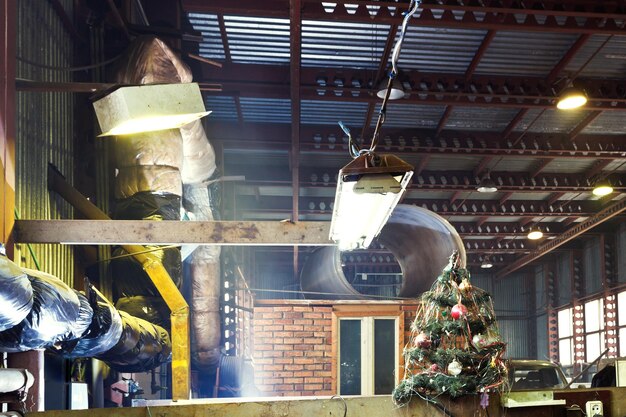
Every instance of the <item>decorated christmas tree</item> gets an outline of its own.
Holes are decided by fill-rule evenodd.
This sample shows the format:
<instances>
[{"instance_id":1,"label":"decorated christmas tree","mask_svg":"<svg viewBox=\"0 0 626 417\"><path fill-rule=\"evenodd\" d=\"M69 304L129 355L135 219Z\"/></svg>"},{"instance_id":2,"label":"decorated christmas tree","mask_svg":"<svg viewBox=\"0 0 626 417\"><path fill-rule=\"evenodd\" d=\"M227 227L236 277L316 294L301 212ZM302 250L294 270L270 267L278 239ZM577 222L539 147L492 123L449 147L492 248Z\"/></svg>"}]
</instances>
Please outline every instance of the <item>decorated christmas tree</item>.
<instances>
[{"instance_id":1,"label":"decorated christmas tree","mask_svg":"<svg viewBox=\"0 0 626 417\"><path fill-rule=\"evenodd\" d=\"M471 285L469 271L459 266L460 258L456 251L450 258L450 261L429 291L423 294L417 316L412 326L412 336L404 351L405 361L405 371L404 378L393 392L394 402L399 405L405 404L414 396L428 400L432 400L439 395L446 394L453 398L471 394L481 394L481 404L485 409L488 404L488 393L502 390L507 382L507 371L502 359L506 345L502 342L497 326L491 297L487 292Z\"/></svg>"}]
</instances>

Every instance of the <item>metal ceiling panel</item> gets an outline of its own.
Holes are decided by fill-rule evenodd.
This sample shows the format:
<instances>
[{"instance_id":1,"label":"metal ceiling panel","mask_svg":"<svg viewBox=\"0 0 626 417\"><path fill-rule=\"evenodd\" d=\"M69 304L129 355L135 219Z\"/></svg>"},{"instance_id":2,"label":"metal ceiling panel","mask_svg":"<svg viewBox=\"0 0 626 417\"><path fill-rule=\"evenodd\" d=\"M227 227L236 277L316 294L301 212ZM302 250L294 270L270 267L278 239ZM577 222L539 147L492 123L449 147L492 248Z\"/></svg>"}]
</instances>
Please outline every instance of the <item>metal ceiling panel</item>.
<instances>
[{"instance_id":1,"label":"metal ceiling panel","mask_svg":"<svg viewBox=\"0 0 626 417\"><path fill-rule=\"evenodd\" d=\"M287 99L257 98L241 97L240 101L244 122L280 123L291 124L291 100Z\"/></svg>"},{"instance_id":2,"label":"metal ceiling panel","mask_svg":"<svg viewBox=\"0 0 626 417\"><path fill-rule=\"evenodd\" d=\"M234 63L282 64L288 64L290 60L290 27L288 19L236 16L224 15L224 21L231 58Z\"/></svg>"},{"instance_id":3,"label":"metal ceiling panel","mask_svg":"<svg viewBox=\"0 0 626 417\"><path fill-rule=\"evenodd\" d=\"M424 169L430 171L443 171L447 170L462 171L473 171L476 166L480 161L482 157L472 156L456 156L452 158L448 156L440 156L432 155L429 160L428 163Z\"/></svg>"},{"instance_id":4,"label":"metal ceiling panel","mask_svg":"<svg viewBox=\"0 0 626 417\"><path fill-rule=\"evenodd\" d=\"M480 107L458 107L454 106L445 125L445 129L478 131L485 131L500 132L506 129L512 118L517 114L519 110L514 108Z\"/></svg>"},{"instance_id":5,"label":"metal ceiling panel","mask_svg":"<svg viewBox=\"0 0 626 417\"><path fill-rule=\"evenodd\" d=\"M566 72L572 74L580 71L579 76L590 77L623 78L626 71L626 37L613 36L604 47L602 45L609 35L593 35L575 57L570 62L566 68ZM597 52L600 47L602 48L592 59L592 55Z\"/></svg>"},{"instance_id":6,"label":"metal ceiling panel","mask_svg":"<svg viewBox=\"0 0 626 417\"><path fill-rule=\"evenodd\" d=\"M200 55L205 58L221 60L225 59L225 54L217 15L212 14L194 13L189 13L188 16L189 21L195 30L201 32L203 39L199 46Z\"/></svg>"},{"instance_id":7,"label":"metal ceiling panel","mask_svg":"<svg viewBox=\"0 0 626 417\"><path fill-rule=\"evenodd\" d=\"M211 120L230 121L237 121L238 119L236 104L234 98L229 96L205 96L205 103L206 109L213 112L208 116Z\"/></svg>"},{"instance_id":8,"label":"metal ceiling panel","mask_svg":"<svg viewBox=\"0 0 626 417\"><path fill-rule=\"evenodd\" d=\"M302 25L302 65L316 67L336 67L369 68L374 69L378 68L390 29L389 25L366 24L331 21L319 21L303 20Z\"/></svg>"},{"instance_id":9,"label":"metal ceiling panel","mask_svg":"<svg viewBox=\"0 0 626 417\"><path fill-rule=\"evenodd\" d=\"M542 171L544 173L573 173L583 173L591 169L594 165L595 161L592 159L582 159L560 158L556 158L547 165Z\"/></svg>"},{"instance_id":10,"label":"metal ceiling panel","mask_svg":"<svg viewBox=\"0 0 626 417\"><path fill-rule=\"evenodd\" d=\"M502 31L497 33L479 64L476 70L477 74L531 75L540 76L547 76L578 37L574 34L523 32L512 32Z\"/></svg>"},{"instance_id":11,"label":"metal ceiling panel","mask_svg":"<svg viewBox=\"0 0 626 417\"><path fill-rule=\"evenodd\" d=\"M438 73L464 73L468 67L486 35L486 30L475 30L444 28L438 28L410 25L407 30L399 62L399 68Z\"/></svg>"},{"instance_id":12,"label":"metal ceiling panel","mask_svg":"<svg viewBox=\"0 0 626 417\"><path fill-rule=\"evenodd\" d=\"M445 106L429 105L405 105L390 103L387 108L387 112L384 127L425 128L436 128L445 110ZM378 115L380 108L380 103L375 106L374 116L371 121L371 126L375 126L377 121Z\"/></svg>"},{"instance_id":13,"label":"metal ceiling panel","mask_svg":"<svg viewBox=\"0 0 626 417\"><path fill-rule=\"evenodd\" d=\"M571 132L585 117L589 115L589 111L585 109L573 110L567 111L555 109L550 109L546 110L535 120L542 110L536 109L531 109L520 122L516 127L514 131L527 131L533 133L562 133L566 134Z\"/></svg>"},{"instance_id":14,"label":"metal ceiling panel","mask_svg":"<svg viewBox=\"0 0 626 417\"><path fill-rule=\"evenodd\" d=\"M623 135L626 124L626 111L604 111L589 125L581 132L584 134L616 134ZM626 49L623 50L626 54ZM624 62L626 65L626 60Z\"/></svg>"},{"instance_id":15,"label":"metal ceiling panel","mask_svg":"<svg viewBox=\"0 0 626 417\"><path fill-rule=\"evenodd\" d=\"M360 129L364 123L367 110L368 104L364 102L328 101L307 100L301 100L301 123L305 124L322 125L337 125L338 121L342 121L347 127Z\"/></svg>"}]
</instances>

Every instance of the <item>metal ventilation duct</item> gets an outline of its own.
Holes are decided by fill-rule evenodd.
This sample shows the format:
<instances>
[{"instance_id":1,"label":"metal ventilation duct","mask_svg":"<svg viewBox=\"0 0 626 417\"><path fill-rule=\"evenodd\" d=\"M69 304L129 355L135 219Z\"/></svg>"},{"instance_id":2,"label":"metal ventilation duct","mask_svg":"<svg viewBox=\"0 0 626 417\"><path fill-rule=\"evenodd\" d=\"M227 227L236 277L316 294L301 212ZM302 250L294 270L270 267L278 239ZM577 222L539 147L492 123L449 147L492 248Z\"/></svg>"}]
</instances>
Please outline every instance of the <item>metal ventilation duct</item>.
<instances>
[{"instance_id":1,"label":"metal ventilation duct","mask_svg":"<svg viewBox=\"0 0 626 417\"><path fill-rule=\"evenodd\" d=\"M460 236L449 222L434 212L415 206L399 204L376 240L394 255L402 270L402 286L398 295L402 297L415 297L430 288L433 282L447 263L450 256L454 250L458 250L463 268L466 262L466 253ZM341 264L341 251L335 246L327 246L317 250L306 260L301 275L301 286L307 298L340 299L364 299L369 298L354 289L346 279Z\"/></svg>"}]
</instances>

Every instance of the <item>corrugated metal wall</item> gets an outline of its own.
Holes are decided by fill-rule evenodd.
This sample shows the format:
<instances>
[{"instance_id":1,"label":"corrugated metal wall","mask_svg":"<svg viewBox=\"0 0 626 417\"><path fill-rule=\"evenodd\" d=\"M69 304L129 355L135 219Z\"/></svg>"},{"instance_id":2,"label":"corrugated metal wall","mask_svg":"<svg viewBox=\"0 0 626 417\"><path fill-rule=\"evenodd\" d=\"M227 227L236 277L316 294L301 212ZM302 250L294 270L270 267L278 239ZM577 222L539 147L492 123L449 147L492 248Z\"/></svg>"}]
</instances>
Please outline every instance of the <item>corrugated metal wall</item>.
<instances>
[{"instance_id":1,"label":"corrugated metal wall","mask_svg":"<svg viewBox=\"0 0 626 417\"><path fill-rule=\"evenodd\" d=\"M561 306L569 303L572 299L572 290L571 273L572 275L571 260L572 255L569 251L565 253L562 253L557 256L556 265L556 273L555 280L557 284L556 287L556 306Z\"/></svg>"},{"instance_id":2,"label":"corrugated metal wall","mask_svg":"<svg viewBox=\"0 0 626 417\"><path fill-rule=\"evenodd\" d=\"M19 217L25 219L51 219L72 218L72 211L68 204L46 189L47 163L54 163L72 182L73 168L73 96L69 93L41 93L17 92L16 185L16 207ZM72 39L65 32L58 16L51 7L48 1L18 1L17 44L18 63L16 77L39 81L71 81L71 73L53 70L43 67L72 67L73 47ZM33 256L23 244L20 248L24 266L36 269L36 258L42 270L57 276L73 286L73 255L71 246L55 245L32 245ZM59 0L69 15L73 13L73 0Z\"/></svg>"},{"instance_id":3,"label":"corrugated metal wall","mask_svg":"<svg viewBox=\"0 0 626 417\"><path fill-rule=\"evenodd\" d=\"M626 282L626 223L622 223L616 235L617 239L616 251L617 253L617 261L618 281L621 283Z\"/></svg>"},{"instance_id":4,"label":"corrugated metal wall","mask_svg":"<svg viewBox=\"0 0 626 417\"><path fill-rule=\"evenodd\" d=\"M507 343L507 357L512 358L529 358L531 353L530 342L535 339L530 333L527 308L530 294L528 292L524 274L514 274L500 280L496 280L493 284L493 295L495 311L500 331L504 341Z\"/></svg>"},{"instance_id":5,"label":"corrugated metal wall","mask_svg":"<svg viewBox=\"0 0 626 417\"><path fill-rule=\"evenodd\" d=\"M583 255L584 285L585 295L589 295L594 294L602 290L602 282L600 264L600 240L597 236L586 241L584 245Z\"/></svg>"}]
</instances>

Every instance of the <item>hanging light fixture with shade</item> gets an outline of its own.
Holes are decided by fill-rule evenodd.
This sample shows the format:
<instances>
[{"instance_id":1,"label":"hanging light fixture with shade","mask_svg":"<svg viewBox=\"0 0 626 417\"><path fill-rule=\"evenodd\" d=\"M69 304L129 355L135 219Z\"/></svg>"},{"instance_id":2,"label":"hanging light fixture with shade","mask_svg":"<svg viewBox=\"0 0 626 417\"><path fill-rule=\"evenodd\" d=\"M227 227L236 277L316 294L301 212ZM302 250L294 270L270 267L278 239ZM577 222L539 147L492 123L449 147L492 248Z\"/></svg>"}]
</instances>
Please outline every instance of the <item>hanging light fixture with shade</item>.
<instances>
[{"instance_id":1,"label":"hanging light fixture with shade","mask_svg":"<svg viewBox=\"0 0 626 417\"><path fill-rule=\"evenodd\" d=\"M542 238L543 237L543 233L539 228L535 226L530 229L527 235L527 238L531 240L537 240Z\"/></svg>"},{"instance_id":2,"label":"hanging light fixture with shade","mask_svg":"<svg viewBox=\"0 0 626 417\"><path fill-rule=\"evenodd\" d=\"M602 197L611 194L614 190L610 182L605 179L606 180L601 180L595 183L592 193L597 196Z\"/></svg>"},{"instance_id":3,"label":"hanging light fixture with shade","mask_svg":"<svg viewBox=\"0 0 626 417\"><path fill-rule=\"evenodd\" d=\"M493 267L493 263L490 260L490 259L489 255L485 255L480 266L483 269L489 269Z\"/></svg>"},{"instance_id":4,"label":"hanging light fixture with shade","mask_svg":"<svg viewBox=\"0 0 626 417\"><path fill-rule=\"evenodd\" d=\"M566 87L559 95L557 103L557 108L563 110L570 110L579 108L585 105L588 100L587 96L583 90L577 88L570 84L570 86Z\"/></svg>"},{"instance_id":5,"label":"hanging light fixture with shade","mask_svg":"<svg viewBox=\"0 0 626 417\"><path fill-rule=\"evenodd\" d=\"M498 191L498 189L496 183L491 179L489 171L488 170L486 174L485 175L481 180L476 190L481 193L493 193Z\"/></svg>"},{"instance_id":6,"label":"hanging light fixture with shade","mask_svg":"<svg viewBox=\"0 0 626 417\"><path fill-rule=\"evenodd\" d=\"M397 100L405 97L405 92L402 84L397 76L392 78L391 79L391 90L388 99L391 100ZM383 79L378 86L378 90L376 94L378 98L384 99L386 95L389 88L389 79Z\"/></svg>"},{"instance_id":7,"label":"hanging light fixture with shade","mask_svg":"<svg viewBox=\"0 0 626 417\"><path fill-rule=\"evenodd\" d=\"M169 129L179 128L210 113L210 111L206 111L199 87L197 83L180 83L178 84L161 84L121 87L94 102L93 106L102 132L100 136L125 135Z\"/></svg>"},{"instance_id":8,"label":"hanging light fixture with shade","mask_svg":"<svg viewBox=\"0 0 626 417\"><path fill-rule=\"evenodd\" d=\"M342 122L338 123L349 139L349 152L353 160L339 171L338 179L329 237L343 250L364 249L368 247L386 223L394 209L405 193L413 173L414 167L396 156L387 154L379 154L375 152L381 127L385 119L388 100L405 96L401 85L396 78L398 73L397 63L410 17L417 12L420 1L412 0L410 7L404 16L401 32L393 51L391 59L392 67L383 94L379 91L377 95L383 99L369 149L362 149L352 136L348 128Z\"/></svg>"}]
</instances>

